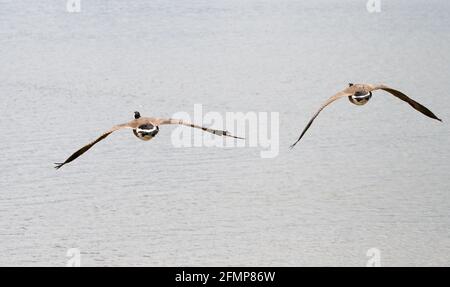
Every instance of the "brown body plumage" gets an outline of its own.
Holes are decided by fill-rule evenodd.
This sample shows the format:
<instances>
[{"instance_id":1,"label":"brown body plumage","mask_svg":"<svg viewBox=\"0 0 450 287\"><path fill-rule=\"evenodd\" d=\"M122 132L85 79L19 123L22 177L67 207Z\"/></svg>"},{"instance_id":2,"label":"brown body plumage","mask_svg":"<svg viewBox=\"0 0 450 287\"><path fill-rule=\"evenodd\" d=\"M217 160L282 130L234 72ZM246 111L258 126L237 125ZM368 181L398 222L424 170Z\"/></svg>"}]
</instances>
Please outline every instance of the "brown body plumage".
<instances>
[{"instance_id":1,"label":"brown body plumage","mask_svg":"<svg viewBox=\"0 0 450 287\"><path fill-rule=\"evenodd\" d=\"M427 108L419 103L410 98L401 92L385 85L356 84L350 84L347 88L331 97L326 101L314 115L308 123L295 143L290 147L292 148L300 141L315 119L320 113L323 109L335 101L341 98L347 97L354 104L359 105L363 105L367 103L372 96L372 92L376 90L383 90L408 103L415 109L425 115L431 118L439 121L443 121Z\"/></svg>"}]
</instances>

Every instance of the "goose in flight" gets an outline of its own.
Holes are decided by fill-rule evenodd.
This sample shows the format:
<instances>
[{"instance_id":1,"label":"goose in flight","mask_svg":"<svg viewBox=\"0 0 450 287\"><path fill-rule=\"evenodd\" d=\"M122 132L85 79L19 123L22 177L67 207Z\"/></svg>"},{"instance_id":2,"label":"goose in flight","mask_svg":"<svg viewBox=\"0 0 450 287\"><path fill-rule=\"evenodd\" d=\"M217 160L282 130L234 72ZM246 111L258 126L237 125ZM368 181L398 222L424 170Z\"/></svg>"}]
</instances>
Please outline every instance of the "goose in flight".
<instances>
[{"instance_id":1,"label":"goose in flight","mask_svg":"<svg viewBox=\"0 0 450 287\"><path fill-rule=\"evenodd\" d=\"M308 123L295 143L291 145L291 149L300 141L315 119L323 109L335 101L341 98L348 97L350 102L356 105L363 105L367 103L372 96L372 91L379 90L383 90L402 100L406 102L410 105L415 109L425 115L431 118L439 121L443 121L427 108L419 103L410 98L401 92L385 85L356 84L349 83L348 87L342 91L329 98L320 108L314 115Z\"/></svg>"},{"instance_id":2,"label":"goose in flight","mask_svg":"<svg viewBox=\"0 0 450 287\"><path fill-rule=\"evenodd\" d=\"M114 126L92 142L86 145L71 155L67 160L62 163L55 163L55 168L58 169L82 155L96 144L104 139L114 132L123 129L131 129L136 137L144 141L148 141L154 138L158 134L160 125L176 124L201 129L204 131L220 136L230 137L238 139L245 139L230 134L228 131L218 130L202 127L183 120L173 119L169 119L142 117L139 112L135 112L134 118L135 119L127 123Z\"/></svg>"}]
</instances>

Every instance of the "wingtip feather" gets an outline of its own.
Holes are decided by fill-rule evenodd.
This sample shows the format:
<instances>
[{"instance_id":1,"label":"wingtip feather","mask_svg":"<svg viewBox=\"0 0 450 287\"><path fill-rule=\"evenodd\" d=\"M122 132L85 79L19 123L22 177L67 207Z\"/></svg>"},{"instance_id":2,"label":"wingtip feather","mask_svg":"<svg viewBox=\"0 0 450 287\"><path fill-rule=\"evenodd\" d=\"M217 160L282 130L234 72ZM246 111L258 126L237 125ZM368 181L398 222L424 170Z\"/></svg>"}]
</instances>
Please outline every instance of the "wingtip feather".
<instances>
[{"instance_id":1,"label":"wingtip feather","mask_svg":"<svg viewBox=\"0 0 450 287\"><path fill-rule=\"evenodd\" d=\"M55 164L54 168L57 170L59 170L63 165L64 167L64 163L53 163Z\"/></svg>"}]
</instances>

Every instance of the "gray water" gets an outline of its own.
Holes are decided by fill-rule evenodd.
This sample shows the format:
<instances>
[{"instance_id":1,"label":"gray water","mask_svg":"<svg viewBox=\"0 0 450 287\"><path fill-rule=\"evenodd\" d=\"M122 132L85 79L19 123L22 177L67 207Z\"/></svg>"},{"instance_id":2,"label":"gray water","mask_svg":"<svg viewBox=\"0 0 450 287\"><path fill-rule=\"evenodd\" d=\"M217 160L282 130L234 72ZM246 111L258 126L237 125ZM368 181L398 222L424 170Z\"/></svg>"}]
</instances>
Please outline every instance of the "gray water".
<instances>
[{"instance_id":1,"label":"gray water","mask_svg":"<svg viewBox=\"0 0 450 287\"><path fill-rule=\"evenodd\" d=\"M449 81L450 67L450 1L382 0L381 13L368 13L365 1L313 1L263 0L119 1L81 0L81 13L67 13L65 1L16 1L0 0L0 265L27 266L65 266L69 247L81 250L81 266L183 266L187 265L290 266L366 266L368 248L379 248L382 266L450 265L450 127ZM153 142L138 141L129 131L117 132L71 164L58 171L52 166L112 126L132 119L133 111L138 110L144 115L167 117L181 111L192 113L194 104L203 104L204 111L227 112L280 112L280 152L274 159L262 159L258 147L230 148L203 147L174 148L171 143L172 127L164 127ZM445 121L441 123L427 118L387 93L377 91L367 106L357 107L344 100L334 103L321 114L302 142L293 150L288 149L312 115L325 99L346 86L348 82L385 83L401 90L428 107Z\"/></svg>"}]
</instances>

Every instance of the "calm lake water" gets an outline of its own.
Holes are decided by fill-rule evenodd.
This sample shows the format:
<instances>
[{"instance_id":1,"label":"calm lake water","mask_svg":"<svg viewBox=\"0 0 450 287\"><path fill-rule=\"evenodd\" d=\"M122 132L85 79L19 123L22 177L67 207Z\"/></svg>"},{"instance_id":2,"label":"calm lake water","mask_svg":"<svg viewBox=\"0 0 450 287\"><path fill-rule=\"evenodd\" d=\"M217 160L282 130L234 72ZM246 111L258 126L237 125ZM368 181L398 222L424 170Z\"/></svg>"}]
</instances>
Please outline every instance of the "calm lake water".
<instances>
[{"instance_id":1,"label":"calm lake water","mask_svg":"<svg viewBox=\"0 0 450 287\"><path fill-rule=\"evenodd\" d=\"M0 265L65 266L69 247L81 250L81 266L125 266L130 265L171 266L199 265L366 266L368 248L379 248L383 266L450 265L450 106L449 102L450 48L450 1L381 0L381 13L368 13L365 1L209 0L173 1L81 1L81 13L68 13L64 1L16 1L0 0L0 133ZM155 140L148 142L139 141L128 131L117 132L71 164L58 171L52 166L115 124L130 121L136 109L146 116L168 117L178 112L193 114L194 104L203 104L203 112L279 112L279 156L269 159L260 158L261 147L210 147L174 148L171 142L171 134L175 127L163 126ZM427 118L385 92L376 92L367 106L357 107L342 99L324 111L294 151L288 148L323 101L350 82L385 83L399 89L428 107L443 119L443 124Z\"/></svg>"}]
</instances>

